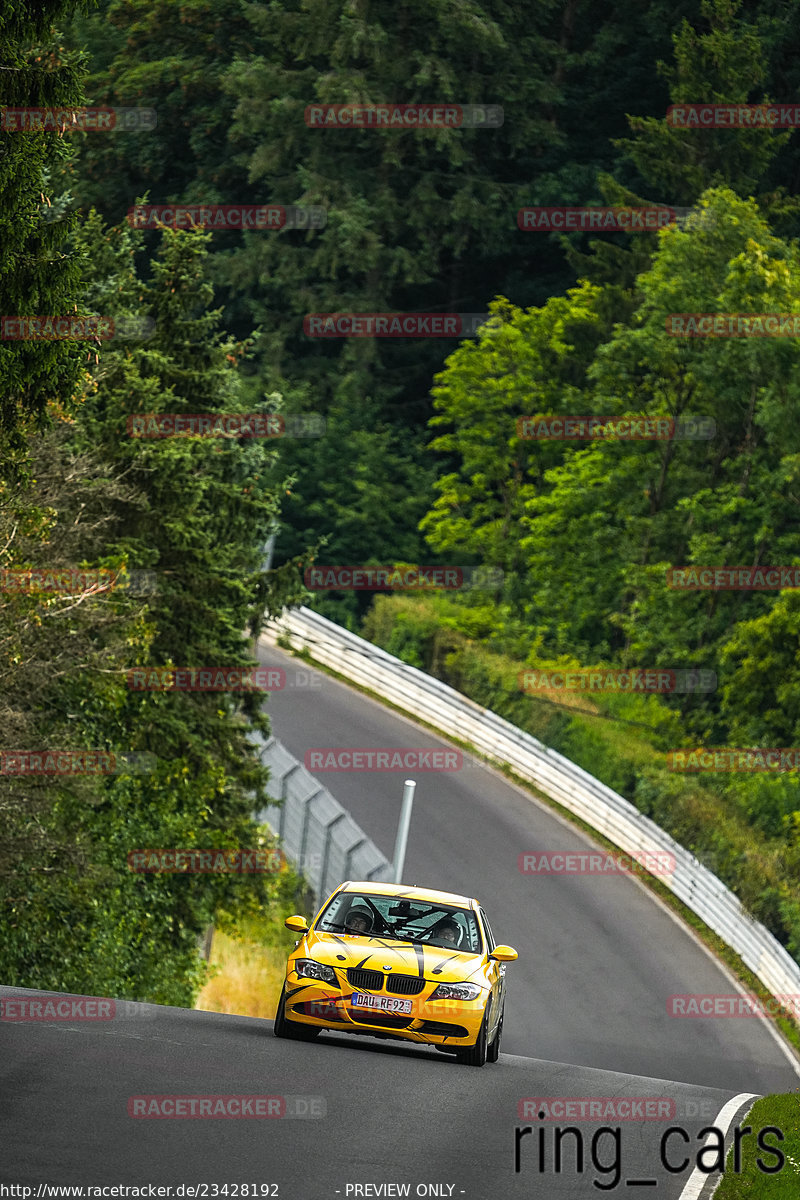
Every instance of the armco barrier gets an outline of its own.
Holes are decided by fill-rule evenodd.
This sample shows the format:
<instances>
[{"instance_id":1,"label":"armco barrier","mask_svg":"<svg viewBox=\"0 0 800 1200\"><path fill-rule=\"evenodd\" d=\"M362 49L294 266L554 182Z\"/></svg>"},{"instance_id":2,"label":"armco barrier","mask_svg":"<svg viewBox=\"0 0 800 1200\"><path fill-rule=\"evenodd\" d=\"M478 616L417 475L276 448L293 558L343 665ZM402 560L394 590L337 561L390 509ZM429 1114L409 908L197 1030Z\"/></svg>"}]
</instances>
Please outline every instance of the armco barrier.
<instances>
[{"instance_id":1,"label":"armco barrier","mask_svg":"<svg viewBox=\"0 0 800 1200\"><path fill-rule=\"evenodd\" d=\"M319 904L339 885L347 879L389 881L392 875L391 865L332 795L273 737L264 743L260 755L262 761L271 771L270 794L282 801L281 805L270 805L257 814L256 819L267 824L280 836L285 853L309 882Z\"/></svg>"},{"instance_id":2,"label":"armco barrier","mask_svg":"<svg viewBox=\"0 0 800 1200\"><path fill-rule=\"evenodd\" d=\"M482 755L507 766L628 854L666 852L675 856L676 870L658 878L739 955L746 965L774 995L800 994L800 967L769 931L746 912L738 898L688 851L627 800L534 737L437 680L308 609L287 610L279 620L268 623L261 637L274 645L282 635L295 650L305 648L316 661L390 701L400 709L459 741L469 743Z\"/></svg>"}]
</instances>

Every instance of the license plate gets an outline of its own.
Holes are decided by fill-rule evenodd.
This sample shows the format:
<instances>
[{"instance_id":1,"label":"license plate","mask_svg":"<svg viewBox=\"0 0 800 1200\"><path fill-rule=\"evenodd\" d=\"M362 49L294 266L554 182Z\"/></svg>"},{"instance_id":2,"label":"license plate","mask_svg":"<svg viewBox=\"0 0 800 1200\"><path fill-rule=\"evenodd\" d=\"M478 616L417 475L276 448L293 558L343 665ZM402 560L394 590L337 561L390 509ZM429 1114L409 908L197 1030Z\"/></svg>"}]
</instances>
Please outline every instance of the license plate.
<instances>
[{"instance_id":1,"label":"license plate","mask_svg":"<svg viewBox=\"0 0 800 1200\"><path fill-rule=\"evenodd\" d=\"M352 1003L354 1007L366 1008L394 1013L412 1013L412 1001L408 999L402 999L393 997L377 996L362 993L354 992L352 998Z\"/></svg>"}]
</instances>

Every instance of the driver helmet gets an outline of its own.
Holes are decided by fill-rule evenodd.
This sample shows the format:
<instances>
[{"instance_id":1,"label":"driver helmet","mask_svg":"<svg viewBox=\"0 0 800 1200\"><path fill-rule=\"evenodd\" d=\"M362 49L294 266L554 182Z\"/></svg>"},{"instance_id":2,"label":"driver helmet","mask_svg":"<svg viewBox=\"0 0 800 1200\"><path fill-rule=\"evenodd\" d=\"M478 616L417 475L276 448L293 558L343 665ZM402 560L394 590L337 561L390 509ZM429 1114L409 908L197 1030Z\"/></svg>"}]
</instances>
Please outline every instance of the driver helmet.
<instances>
[{"instance_id":1,"label":"driver helmet","mask_svg":"<svg viewBox=\"0 0 800 1200\"><path fill-rule=\"evenodd\" d=\"M354 932L361 932L365 933L370 931L372 927L372 916L370 912L366 907L360 906L354 906L349 910L345 919L345 928ZM363 928L352 928L353 922L359 922L363 923Z\"/></svg>"},{"instance_id":2,"label":"driver helmet","mask_svg":"<svg viewBox=\"0 0 800 1200\"><path fill-rule=\"evenodd\" d=\"M460 929L456 921L451 918L445 918L436 924L435 931L435 936L440 940L452 940L453 945L458 945L460 938ZM447 938L446 931L452 933L452 938Z\"/></svg>"}]
</instances>

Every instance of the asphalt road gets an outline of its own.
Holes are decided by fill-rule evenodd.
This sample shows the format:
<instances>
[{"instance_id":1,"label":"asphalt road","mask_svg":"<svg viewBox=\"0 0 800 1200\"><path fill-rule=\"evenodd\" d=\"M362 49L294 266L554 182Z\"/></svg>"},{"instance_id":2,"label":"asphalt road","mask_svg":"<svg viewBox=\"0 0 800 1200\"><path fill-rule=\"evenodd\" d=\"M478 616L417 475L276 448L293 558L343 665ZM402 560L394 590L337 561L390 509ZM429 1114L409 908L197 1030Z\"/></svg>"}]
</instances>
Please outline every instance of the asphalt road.
<instances>
[{"instance_id":1,"label":"asphalt road","mask_svg":"<svg viewBox=\"0 0 800 1200\"><path fill-rule=\"evenodd\" d=\"M348 1196L403 1195L385 1185L409 1185L408 1194L489 1200L505 1197L572 1200L603 1194L594 1185L617 1182L612 1194L636 1194L635 1180L648 1194L671 1200L680 1198L704 1141L697 1133L708 1124L726 1128L719 1115L731 1097L727 1092L501 1054L499 1062L480 1069L461 1066L433 1050L325 1034L313 1045L278 1041L269 1021L121 1002L112 1020L88 1022L0 1021L0 1184L30 1187L35 1198L40 1184L103 1186L171 1187L173 1197L193 1194L178 1187L204 1185L194 1196L276 1195L281 1200L344 1200ZM274 1117L160 1118L130 1115L149 1097L275 1096ZM571 1119L525 1120L526 1105L545 1097L613 1098L616 1104L647 1098L660 1115L654 1120L606 1119L610 1134L597 1135L601 1122ZM577 1169L577 1135L563 1135L561 1172L554 1171L557 1131L576 1126L583 1145L582 1171ZM665 1161L684 1170L672 1176L660 1162L660 1143L670 1126L685 1130L664 1142ZM0 1000L41 998L44 994L0 987ZM538 1126L519 1138L519 1173L515 1169L518 1130ZM750 1101L742 1096L730 1117L747 1110Z\"/></svg>"},{"instance_id":2,"label":"asphalt road","mask_svg":"<svg viewBox=\"0 0 800 1200\"><path fill-rule=\"evenodd\" d=\"M518 872L518 855L524 851L587 851L594 844L523 790L481 765L453 772L419 773L403 882L477 897L485 906L496 940L516 947L520 959L509 966L503 1049L510 1054L677 1081L725 1090L764 1094L798 1087L800 1067L766 1020L753 1017L679 1019L667 1014L667 999L673 994L735 994L734 981L676 918L636 881L627 876L530 876ZM286 688L271 694L267 706L275 735L301 762L308 749L327 747L392 748L446 748L450 744L360 693L262 641L258 651L262 664L282 666L287 672ZM338 771L315 773L391 861L405 773Z\"/></svg>"}]
</instances>

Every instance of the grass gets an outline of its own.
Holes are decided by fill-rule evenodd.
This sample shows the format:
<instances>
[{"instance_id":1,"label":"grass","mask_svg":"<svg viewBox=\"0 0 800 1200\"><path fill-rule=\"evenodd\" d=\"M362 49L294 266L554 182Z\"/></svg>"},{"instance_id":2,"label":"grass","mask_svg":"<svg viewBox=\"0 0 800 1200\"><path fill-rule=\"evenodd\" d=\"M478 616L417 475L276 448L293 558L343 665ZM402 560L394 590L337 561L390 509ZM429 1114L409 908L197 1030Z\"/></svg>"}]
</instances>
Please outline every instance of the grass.
<instances>
[{"instance_id":1,"label":"grass","mask_svg":"<svg viewBox=\"0 0 800 1200\"><path fill-rule=\"evenodd\" d=\"M735 1170L733 1146L727 1157L725 1172L714 1194L714 1200L796 1200L800 1193L800 1095L794 1093L771 1095L759 1099L750 1111L743 1125L751 1127L753 1132L742 1140L740 1171ZM764 1150L759 1148L757 1140L760 1131L770 1126L778 1127L785 1137L782 1143L775 1134L768 1134ZM771 1147L777 1147L785 1157L780 1171L769 1175L759 1168L757 1161L760 1157L764 1166L773 1168L779 1164Z\"/></svg>"},{"instance_id":2,"label":"grass","mask_svg":"<svg viewBox=\"0 0 800 1200\"><path fill-rule=\"evenodd\" d=\"M211 977L199 993L195 1006L197 1010L273 1019L285 973L287 955L294 947L297 936L283 927L283 913L271 913L259 918L242 921L231 931L214 931L210 959Z\"/></svg>"}]
</instances>

